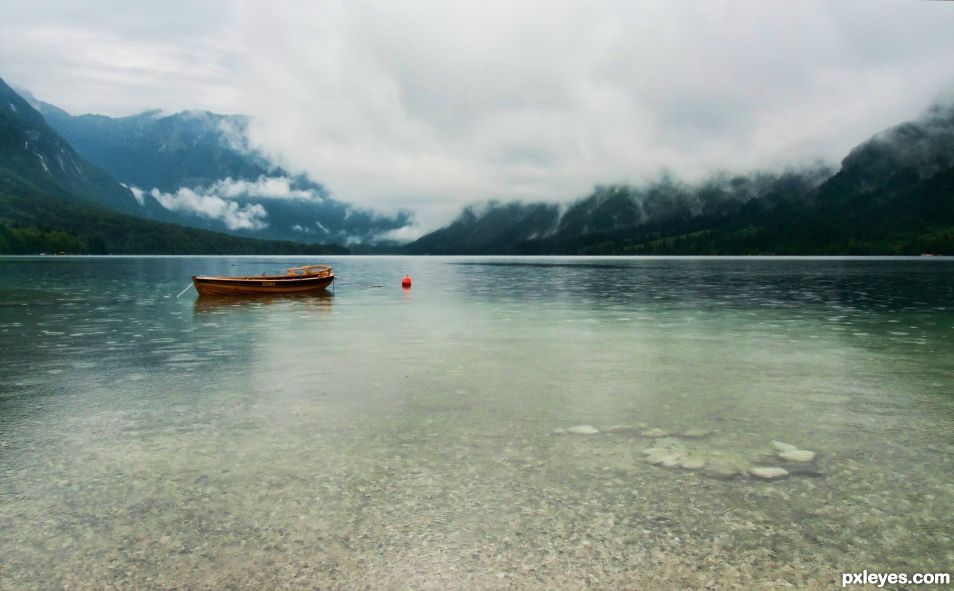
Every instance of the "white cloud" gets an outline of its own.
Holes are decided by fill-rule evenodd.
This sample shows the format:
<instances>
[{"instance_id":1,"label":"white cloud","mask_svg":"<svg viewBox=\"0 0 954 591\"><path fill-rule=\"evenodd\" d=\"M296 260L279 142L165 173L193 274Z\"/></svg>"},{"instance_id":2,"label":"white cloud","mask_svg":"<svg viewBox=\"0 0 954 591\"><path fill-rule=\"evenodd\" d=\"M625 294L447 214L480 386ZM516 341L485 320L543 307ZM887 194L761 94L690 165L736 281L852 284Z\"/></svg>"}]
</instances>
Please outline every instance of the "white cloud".
<instances>
[{"instance_id":1,"label":"white cloud","mask_svg":"<svg viewBox=\"0 0 954 591\"><path fill-rule=\"evenodd\" d=\"M219 181L209 188L207 192L226 198L235 198L247 196L258 198L285 199L294 199L312 201L321 201L321 197L311 190L295 189L291 187L291 180L286 177L267 177L263 176L254 181L236 180L228 178Z\"/></svg>"},{"instance_id":2,"label":"white cloud","mask_svg":"<svg viewBox=\"0 0 954 591\"><path fill-rule=\"evenodd\" d=\"M91 113L127 115L155 108L176 112L192 108L226 109L242 91L233 84L243 49L232 34L235 26L228 16L234 3L229 0L168 0L161 3L136 1L118 3L111 0L52 0L40 3L17 0L4 0L0 9L0 71L6 80L30 90L40 99L57 105L74 114Z\"/></svg>"},{"instance_id":3,"label":"white cloud","mask_svg":"<svg viewBox=\"0 0 954 591\"><path fill-rule=\"evenodd\" d=\"M165 193L154 187L148 194L157 200L164 208L175 211L184 211L194 213L204 217L223 221L229 229L248 229L255 230L267 227L267 211L261 204L253 203L241 204L233 200L240 198L306 200L304 201L321 201L322 197L313 191L292 188L292 181L286 177L268 177L262 176L253 181L235 180L229 177L219 181L206 188L180 188L174 193ZM129 187L139 204L143 205L145 192L137 187ZM310 232L311 231L296 225L294 230Z\"/></svg>"},{"instance_id":4,"label":"white cloud","mask_svg":"<svg viewBox=\"0 0 954 591\"><path fill-rule=\"evenodd\" d=\"M569 200L587 193L595 183L640 182L665 169L693 181L719 169L745 171L840 158L853 146L881 128L912 117L952 87L954 67L954 7L933 3L730 1L660 2L426 1L301 3L293 10L276 11L253 3L244 6L240 29L254 51L241 75L271 91L246 95L244 109L257 115L251 129L253 139L294 169L309 170L344 199L382 208L410 207L426 226L447 221L463 203L491 198Z\"/></svg>"},{"instance_id":5,"label":"white cloud","mask_svg":"<svg viewBox=\"0 0 954 591\"><path fill-rule=\"evenodd\" d=\"M425 234L424 229L418 224L408 224L408 225L378 234L375 238L376 240L397 241L395 242L406 243L411 242L419 238Z\"/></svg>"},{"instance_id":6,"label":"white cloud","mask_svg":"<svg viewBox=\"0 0 954 591\"><path fill-rule=\"evenodd\" d=\"M226 143L233 149L240 152L250 152L255 150L249 144L247 132L247 120L237 121L235 117L221 119L218 127Z\"/></svg>"},{"instance_id":7,"label":"white cloud","mask_svg":"<svg viewBox=\"0 0 954 591\"><path fill-rule=\"evenodd\" d=\"M264 207L259 204L249 204L241 205L236 202L224 199L216 195L200 194L188 188L181 188L175 193L165 193L153 188L149 194L159 202L165 208L174 211L183 211L193 213L210 219L221 220L229 230L247 229L252 230L258 230L269 226L266 221L267 213Z\"/></svg>"},{"instance_id":8,"label":"white cloud","mask_svg":"<svg viewBox=\"0 0 954 591\"><path fill-rule=\"evenodd\" d=\"M853 146L884 127L913 117L935 100L951 96L954 81L954 4L937 2L877 2L869 0L701 0L641 2L622 0L391 0L301 0L160 4L57 1L6 6L0 24L0 73L41 97L75 112L93 111L120 114L156 107L167 109L198 108L253 115L250 144L292 171L306 171L344 201L388 211L411 208L425 229L448 220L466 203L492 198L567 200L583 195L597 183L642 182L664 169L692 181L719 169L743 172L823 160L833 163Z\"/></svg>"},{"instance_id":9,"label":"white cloud","mask_svg":"<svg viewBox=\"0 0 954 591\"><path fill-rule=\"evenodd\" d=\"M123 185L130 189L131 192L138 203L141 206L145 204L144 192L139 188L134 186L130 186L123 184Z\"/></svg>"}]
</instances>

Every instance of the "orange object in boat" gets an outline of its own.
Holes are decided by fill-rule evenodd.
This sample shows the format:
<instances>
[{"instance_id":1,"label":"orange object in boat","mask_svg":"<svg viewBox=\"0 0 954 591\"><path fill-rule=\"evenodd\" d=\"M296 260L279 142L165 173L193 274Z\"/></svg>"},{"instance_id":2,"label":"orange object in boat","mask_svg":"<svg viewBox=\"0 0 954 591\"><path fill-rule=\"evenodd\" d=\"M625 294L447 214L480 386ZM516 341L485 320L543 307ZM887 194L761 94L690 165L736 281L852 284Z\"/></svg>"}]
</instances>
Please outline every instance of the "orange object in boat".
<instances>
[{"instance_id":1,"label":"orange object in boat","mask_svg":"<svg viewBox=\"0 0 954 591\"><path fill-rule=\"evenodd\" d=\"M309 265L305 266L289 268L286 275L269 275L238 277L193 276L192 280L198 295L242 295L292 294L323 291L336 279L331 267L326 265Z\"/></svg>"}]
</instances>

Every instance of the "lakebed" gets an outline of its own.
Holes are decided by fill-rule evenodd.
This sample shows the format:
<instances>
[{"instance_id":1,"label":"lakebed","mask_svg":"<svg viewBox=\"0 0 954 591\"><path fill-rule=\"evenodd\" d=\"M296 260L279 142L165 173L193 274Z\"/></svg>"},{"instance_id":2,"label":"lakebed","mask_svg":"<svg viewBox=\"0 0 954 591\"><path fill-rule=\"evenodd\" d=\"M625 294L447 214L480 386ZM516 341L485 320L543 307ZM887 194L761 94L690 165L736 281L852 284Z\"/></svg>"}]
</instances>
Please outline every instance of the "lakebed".
<instances>
[{"instance_id":1,"label":"lakebed","mask_svg":"<svg viewBox=\"0 0 954 591\"><path fill-rule=\"evenodd\" d=\"M831 588L845 571L947 572L954 562L954 261L944 259L345 257L329 259L339 277L333 296L260 300L207 300L178 294L192 274L256 274L310 262L292 257L15 257L0 259L0 530L0 580L16 589L77 588L328 588L539 589ZM399 287L405 273L415 279L409 291Z\"/></svg>"}]
</instances>

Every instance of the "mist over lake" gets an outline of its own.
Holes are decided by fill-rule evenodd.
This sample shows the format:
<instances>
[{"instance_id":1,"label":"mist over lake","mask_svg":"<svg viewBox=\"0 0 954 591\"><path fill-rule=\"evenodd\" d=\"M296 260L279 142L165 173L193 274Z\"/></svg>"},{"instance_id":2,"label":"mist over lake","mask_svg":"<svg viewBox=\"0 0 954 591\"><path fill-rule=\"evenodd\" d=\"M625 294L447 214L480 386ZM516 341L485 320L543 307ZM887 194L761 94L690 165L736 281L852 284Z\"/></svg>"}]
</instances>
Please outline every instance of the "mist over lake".
<instances>
[{"instance_id":1,"label":"mist over lake","mask_svg":"<svg viewBox=\"0 0 954 591\"><path fill-rule=\"evenodd\" d=\"M325 258L339 278L327 296L257 299L208 299L180 293L192 275L261 275L312 261L296 257L0 257L0 588L242 589L318 588L548 589L833 588L845 571L946 572L954 559L954 260L944 257L873 259L816 258L352 257ZM410 290L399 287L405 273L414 279Z\"/></svg>"}]
</instances>

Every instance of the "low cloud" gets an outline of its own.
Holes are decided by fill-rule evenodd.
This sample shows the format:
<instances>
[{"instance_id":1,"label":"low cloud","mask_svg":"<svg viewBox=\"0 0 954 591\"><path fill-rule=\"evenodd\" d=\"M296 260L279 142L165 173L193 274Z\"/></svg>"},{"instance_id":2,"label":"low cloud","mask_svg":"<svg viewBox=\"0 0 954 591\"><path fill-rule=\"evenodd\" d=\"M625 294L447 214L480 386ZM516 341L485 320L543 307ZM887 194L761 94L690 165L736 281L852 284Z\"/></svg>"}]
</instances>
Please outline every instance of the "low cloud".
<instances>
[{"instance_id":1,"label":"low cloud","mask_svg":"<svg viewBox=\"0 0 954 591\"><path fill-rule=\"evenodd\" d=\"M393 241L401 243L407 243L416 240L427 232L418 224L408 224L408 225L378 234L375 238L376 241Z\"/></svg>"},{"instance_id":2,"label":"low cloud","mask_svg":"<svg viewBox=\"0 0 954 591\"><path fill-rule=\"evenodd\" d=\"M249 197L273 199L294 199L310 201L322 201L321 197L311 190L293 188L293 181L286 177L267 177L263 176L253 181L226 179L217 182L208 189L207 193L230 199L241 197Z\"/></svg>"},{"instance_id":3,"label":"low cloud","mask_svg":"<svg viewBox=\"0 0 954 591\"><path fill-rule=\"evenodd\" d=\"M229 230L259 230L267 227L267 212L261 204L240 204L215 195L207 194L200 194L188 188L181 188L175 193L165 193L155 189L150 190L149 195L157 200L164 208L175 211L192 213L210 219L222 221Z\"/></svg>"},{"instance_id":4,"label":"low cloud","mask_svg":"<svg viewBox=\"0 0 954 591\"><path fill-rule=\"evenodd\" d=\"M148 193L137 187L129 187L135 199L142 205L147 194L168 210L192 213L209 219L220 220L231 230L243 229L250 230L259 230L268 226L266 219L268 215L266 208L258 203L241 203L235 200L260 199L281 199L320 202L324 199L314 191L307 189L296 189L292 180L286 177L268 177L262 176L255 180L236 180L229 177L219 181L208 187L190 188L182 187L174 193L167 193L154 188ZM311 231L297 225L294 230L307 232Z\"/></svg>"},{"instance_id":5,"label":"low cloud","mask_svg":"<svg viewBox=\"0 0 954 591\"><path fill-rule=\"evenodd\" d=\"M0 70L5 78L74 113L127 114L157 107L168 110L191 108L251 115L247 138L227 129L237 144L267 156L287 170L317 179L342 201L387 212L413 210L422 228L432 228L453 218L464 204L490 199L568 201L590 192L595 184L643 183L666 171L691 183L720 171L777 170L821 161L834 165L855 145L882 129L913 117L954 90L954 9L945 2L873 2L869 0L689 0L677 2L511 0L394 0L390 2L307 0L192 3L181 0L154 5L52 0L42 3L8 3L0 20Z\"/></svg>"},{"instance_id":6,"label":"low cloud","mask_svg":"<svg viewBox=\"0 0 954 591\"><path fill-rule=\"evenodd\" d=\"M487 199L572 201L601 183L643 183L665 171L693 183L719 171L779 170L823 161L833 165L854 146L882 128L911 118L951 91L954 76L954 11L945 3L897 3L850 0L638 2L553 2L548 0L460 2L421 0L374 3L360 2L297 2L281 11L256 2L243 5L237 30L251 48L241 80L269 91L243 94L242 110L256 115L249 129L254 142L291 169L309 171L344 200L387 210L407 206L427 228L450 220L465 203Z\"/></svg>"},{"instance_id":7,"label":"low cloud","mask_svg":"<svg viewBox=\"0 0 954 591\"><path fill-rule=\"evenodd\" d=\"M133 186L129 186L123 183L121 184L129 189L140 206L145 205L145 194L142 190L137 187Z\"/></svg>"}]
</instances>

